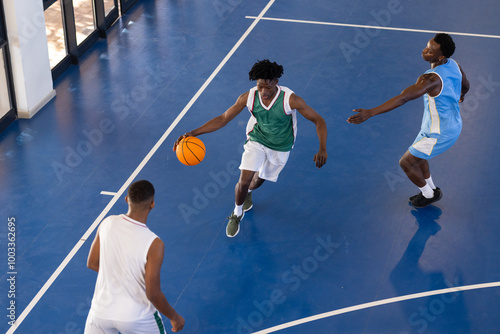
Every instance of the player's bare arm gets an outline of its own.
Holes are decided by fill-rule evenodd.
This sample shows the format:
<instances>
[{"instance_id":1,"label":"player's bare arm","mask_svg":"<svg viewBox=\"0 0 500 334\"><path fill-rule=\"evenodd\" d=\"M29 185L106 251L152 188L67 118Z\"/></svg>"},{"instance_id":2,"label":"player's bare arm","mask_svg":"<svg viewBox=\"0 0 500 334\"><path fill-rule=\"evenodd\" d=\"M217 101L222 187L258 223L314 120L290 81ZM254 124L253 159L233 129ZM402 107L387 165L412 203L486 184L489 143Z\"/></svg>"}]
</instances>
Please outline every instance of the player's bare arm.
<instances>
[{"instance_id":1,"label":"player's bare arm","mask_svg":"<svg viewBox=\"0 0 500 334\"><path fill-rule=\"evenodd\" d=\"M297 110L300 114L310 121L316 125L316 131L318 136L319 142L319 148L318 153L315 154L313 159L316 164L316 167L321 168L326 162L328 156L326 147L327 135L327 129L325 120L300 97L293 93L290 98L290 107Z\"/></svg>"},{"instance_id":2,"label":"player's bare arm","mask_svg":"<svg viewBox=\"0 0 500 334\"><path fill-rule=\"evenodd\" d=\"M99 267L100 245L100 241L99 234L100 228L96 231L96 235L92 243L89 253L87 261L87 267L97 272L99 271Z\"/></svg>"},{"instance_id":3,"label":"player's bare arm","mask_svg":"<svg viewBox=\"0 0 500 334\"><path fill-rule=\"evenodd\" d=\"M175 151L178 144L182 139L188 136L198 136L202 134L213 132L220 129L226 125L232 120L245 108L249 92L247 92L240 95L237 100L235 104L233 105L222 114L212 119L200 127L196 129L186 133L178 138L174 145L173 150Z\"/></svg>"},{"instance_id":4,"label":"player's bare arm","mask_svg":"<svg viewBox=\"0 0 500 334\"><path fill-rule=\"evenodd\" d=\"M459 64L459 67L462 74L462 81L461 96L459 102L460 103L462 103L464 100L465 94L469 91L470 85L468 80L463 70Z\"/></svg>"},{"instance_id":5,"label":"player's bare arm","mask_svg":"<svg viewBox=\"0 0 500 334\"><path fill-rule=\"evenodd\" d=\"M164 255L164 243L158 238L156 238L151 245L147 255L147 260L145 270L145 279L146 295L156 309L169 318L171 323L173 332L179 332L184 326L184 320L174 309L169 303L161 289L161 284L160 273Z\"/></svg>"},{"instance_id":6,"label":"player's bare arm","mask_svg":"<svg viewBox=\"0 0 500 334\"><path fill-rule=\"evenodd\" d=\"M373 116L390 111L399 107L410 101L421 97L427 93L431 96L435 96L439 94L442 84L439 76L433 73L429 73L420 76L415 84L405 89L399 95L392 98L381 105L371 109L355 109L353 111L358 113L348 118L347 122L355 124L361 123Z\"/></svg>"}]
</instances>

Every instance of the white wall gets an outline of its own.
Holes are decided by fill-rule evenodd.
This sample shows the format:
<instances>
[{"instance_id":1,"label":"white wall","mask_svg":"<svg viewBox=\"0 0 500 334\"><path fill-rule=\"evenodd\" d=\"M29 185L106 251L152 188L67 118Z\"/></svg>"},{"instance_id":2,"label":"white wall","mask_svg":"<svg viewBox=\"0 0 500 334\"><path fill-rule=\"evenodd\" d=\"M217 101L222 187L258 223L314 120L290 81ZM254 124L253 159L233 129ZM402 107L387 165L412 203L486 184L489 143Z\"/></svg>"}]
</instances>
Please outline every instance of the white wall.
<instances>
[{"instance_id":1,"label":"white wall","mask_svg":"<svg viewBox=\"0 0 500 334\"><path fill-rule=\"evenodd\" d=\"M3 0L7 34L9 45L12 67L15 95L19 118L30 118L55 96L53 85L49 58L43 5L41 0Z\"/></svg>"}]
</instances>

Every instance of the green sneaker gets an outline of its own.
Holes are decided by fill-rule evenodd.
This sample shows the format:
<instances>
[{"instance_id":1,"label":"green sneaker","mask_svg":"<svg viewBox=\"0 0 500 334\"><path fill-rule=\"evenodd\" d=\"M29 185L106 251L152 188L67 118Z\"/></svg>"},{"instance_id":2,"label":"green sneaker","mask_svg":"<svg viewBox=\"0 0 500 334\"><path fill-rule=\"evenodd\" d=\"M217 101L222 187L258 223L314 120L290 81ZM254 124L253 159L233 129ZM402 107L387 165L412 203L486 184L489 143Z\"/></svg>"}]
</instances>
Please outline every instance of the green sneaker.
<instances>
[{"instance_id":1,"label":"green sneaker","mask_svg":"<svg viewBox=\"0 0 500 334\"><path fill-rule=\"evenodd\" d=\"M248 193L243 204L243 206L242 208L244 212L246 212L253 208L252 197L252 192L251 192L249 193Z\"/></svg>"},{"instance_id":2,"label":"green sneaker","mask_svg":"<svg viewBox=\"0 0 500 334\"><path fill-rule=\"evenodd\" d=\"M229 237L235 237L238 233L240 229L239 223L240 223L244 216L244 211L240 217L236 216L233 211L230 217L228 217L229 220L226 229L226 235Z\"/></svg>"}]
</instances>

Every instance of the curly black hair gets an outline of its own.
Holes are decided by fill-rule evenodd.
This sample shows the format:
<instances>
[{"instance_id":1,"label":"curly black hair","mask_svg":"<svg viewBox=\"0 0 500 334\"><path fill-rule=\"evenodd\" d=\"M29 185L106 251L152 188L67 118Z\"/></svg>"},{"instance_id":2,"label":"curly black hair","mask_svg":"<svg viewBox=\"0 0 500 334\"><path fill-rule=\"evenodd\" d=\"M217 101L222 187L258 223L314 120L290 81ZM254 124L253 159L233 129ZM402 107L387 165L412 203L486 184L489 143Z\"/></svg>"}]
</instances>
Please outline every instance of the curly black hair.
<instances>
[{"instance_id":1,"label":"curly black hair","mask_svg":"<svg viewBox=\"0 0 500 334\"><path fill-rule=\"evenodd\" d=\"M249 73L249 79L253 81L260 79L269 80L273 80L279 78L283 75L283 67L275 62L272 62L267 59L259 61L253 65Z\"/></svg>"},{"instance_id":2,"label":"curly black hair","mask_svg":"<svg viewBox=\"0 0 500 334\"><path fill-rule=\"evenodd\" d=\"M435 35L434 40L436 43L440 45L440 48L443 55L447 58L451 57L453 54L455 50L455 44L451 36L445 33L439 33Z\"/></svg>"}]
</instances>

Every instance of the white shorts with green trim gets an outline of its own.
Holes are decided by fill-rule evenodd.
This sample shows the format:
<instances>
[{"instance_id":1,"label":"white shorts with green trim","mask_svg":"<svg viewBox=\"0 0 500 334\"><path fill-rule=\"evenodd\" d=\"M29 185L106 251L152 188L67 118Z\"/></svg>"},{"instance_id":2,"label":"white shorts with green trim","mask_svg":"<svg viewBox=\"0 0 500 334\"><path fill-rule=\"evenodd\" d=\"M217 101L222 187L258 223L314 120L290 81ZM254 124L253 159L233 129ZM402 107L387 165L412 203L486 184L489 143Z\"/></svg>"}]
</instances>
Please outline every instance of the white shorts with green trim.
<instances>
[{"instance_id":1,"label":"white shorts with green trim","mask_svg":"<svg viewBox=\"0 0 500 334\"><path fill-rule=\"evenodd\" d=\"M244 146L244 151L242 155L242 160L239 168L240 170L259 171L259 177L266 180L276 182L281 171L285 166L289 156L290 152L283 152L272 150L257 142L251 141L249 140Z\"/></svg>"},{"instance_id":2,"label":"white shorts with green trim","mask_svg":"<svg viewBox=\"0 0 500 334\"><path fill-rule=\"evenodd\" d=\"M166 333L162 319L158 312L158 311L149 317L132 322L117 321L99 318L90 310L85 327L84 334L119 334L117 333L125 334L164 334Z\"/></svg>"}]
</instances>

